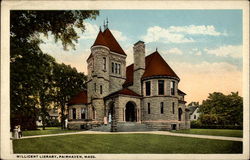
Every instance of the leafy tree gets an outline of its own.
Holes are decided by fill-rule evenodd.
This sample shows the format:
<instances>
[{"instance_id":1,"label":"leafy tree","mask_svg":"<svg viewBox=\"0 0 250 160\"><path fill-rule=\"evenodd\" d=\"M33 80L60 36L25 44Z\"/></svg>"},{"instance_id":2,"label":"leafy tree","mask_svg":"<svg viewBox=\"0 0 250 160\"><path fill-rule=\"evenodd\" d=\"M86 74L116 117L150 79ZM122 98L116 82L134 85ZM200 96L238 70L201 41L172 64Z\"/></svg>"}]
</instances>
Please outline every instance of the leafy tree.
<instances>
[{"instance_id":1,"label":"leafy tree","mask_svg":"<svg viewBox=\"0 0 250 160\"><path fill-rule=\"evenodd\" d=\"M67 118L66 109L65 107L70 98L75 95L79 92L85 88L86 88L85 83L85 82L87 78L83 73L78 73L76 69L75 68L71 68L69 65L61 64L56 64L54 70L54 77L56 92L54 99L56 103L60 108L61 112L60 111L61 119L61 125L63 130L65 127L65 119Z\"/></svg>"},{"instance_id":2,"label":"leafy tree","mask_svg":"<svg viewBox=\"0 0 250 160\"><path fill-rule=\"evenodd\" d=\"M204 100L201 105L199 111L201 114L199 120L200 120L202 124L209 125L241 125L242 127L243 121L243 98L238 95L238 92L234 93L233 91L231 94L227 95L217 92L215 92L211 94L210 93L208 99Z\"/></svg>"},{"instance_id":3,"label":"leafy tree","mask_svg":"<svg viewBox=\"0 0 250 160\"><path fill-rule=\"evenodd\" d=\"M50 35L54 36L55 42L61 42L65 50L67 50L69 46L74 49L75 43L77 43L78 35L76 30L78 27L83 33L85 29L84 20L88 18L94 20L99 13L98 11L74 11L70 10L64 11L46 11L16 10L10 12L10 80L11 122L12 127L17 124L21 123L23 128L35 129L35 121L38 114L37 108L41 106L40 114L44 117L47 115L47 107L49 103L51 103L50 95L53 94L53 86L51 89L51 76L50 72L53 68L50 64L54 63L54 59L42 53L38 45L43 42L41 38L41 34L46 36ZM20 121L28 121L24 124Z\"/></svg>"}]
</instances>

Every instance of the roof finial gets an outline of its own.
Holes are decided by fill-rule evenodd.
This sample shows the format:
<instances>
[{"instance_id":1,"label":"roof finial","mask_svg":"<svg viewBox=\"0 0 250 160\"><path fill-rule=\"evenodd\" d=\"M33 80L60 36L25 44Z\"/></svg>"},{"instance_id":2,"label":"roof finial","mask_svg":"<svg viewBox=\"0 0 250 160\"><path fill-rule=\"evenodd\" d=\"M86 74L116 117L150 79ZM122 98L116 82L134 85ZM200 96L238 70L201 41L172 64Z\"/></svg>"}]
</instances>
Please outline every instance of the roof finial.
<instances>
[{"instance_id":1,"label":"roof finial","mask_svg":"<svg viewBox=\"0 0 250 160\"><path fill-rule=\"evenodd\" d=\"M158 51L158 47L156 47L156 51Z\"/></svg>"},{"instance_id":2,"label":"roof finial","mask_svg":"<svg viewBox=\"0 0 250 160\"><path fill-rule=\"evenodd\" d=\"M106 26L108 29L108 22L109 24L108 20L108 16L106 19Z\"/></svg>"},{"instance_id":3,"label":"roof finial","mask_svg":"<svg viewBox=\"0 0 250 160\"><path fill-rule=\"evenodd\" d=\"M103 25L104 31L106 26L105 23L105 19Z\"/></svg>"},{"instance_id":4,"label":"roof finial","mask_svg":"<svg viewBox=\"0 0 250 160\"><path fill-rule=\"evenodd\" d=\"M101 26L99 26L99 30L101 31Z\"/></svg>"}]
</instances>

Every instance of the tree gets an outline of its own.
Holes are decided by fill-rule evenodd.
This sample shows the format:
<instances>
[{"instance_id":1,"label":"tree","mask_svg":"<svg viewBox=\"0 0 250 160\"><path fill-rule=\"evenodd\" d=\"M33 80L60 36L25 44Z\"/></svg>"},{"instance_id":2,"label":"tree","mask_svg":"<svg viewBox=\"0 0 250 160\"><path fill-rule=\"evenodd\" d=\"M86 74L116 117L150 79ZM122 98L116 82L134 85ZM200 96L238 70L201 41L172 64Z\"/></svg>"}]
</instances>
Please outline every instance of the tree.
<instances>
[{"instance_id":1,"label":"tree","mask_svg":"<svg viewBox=\"0 0 250 160\"><path fill-rule=\"evenodd\" d=\"M60 107L61 111L60 116L61 114L61 125L63 130L65 127L65 119L67 118L67 114L66 116L65 112L66 107L65 109L66 104L72 96L76 95L77 93L86 88L85 83L85 82L87 78L83 73L78 73L76 69L75 68L71 68L69 65L61 64L57 64L54 69L54 77L56 92L54 99L58 106Z\"/></svg>"},{"instance_id":2,"label":"tree","mask_svg":"<svg viewBox=\"0 0 250 160\"><path fill-rule=\"evenodd\" d=\"M20 11L11 11L10 22L10 30L11 42L17 43L21 45L28 43L33 45L37 47L37 45L43 41L40 37L40 34L45 34L43 35L48 36L48 32L49 33L54 36L55 42L59 42L57 41L60 40L64 48L64 49L68 49L68 46L74 47L79 37L77 34L76 28L77 28L84 32L85 28L84 23L83 23L85 19L95 19L99 12L97 11L93 11L89 10L85 11L74 10L56 11L45 11L23 10ZM15 56L15 52L11 52L11 56Z\"/></svg>"},{"instance_id":3,"label":"tree","mask_svg":"<svg viewBox=\"0 0 250 160\"><path fill-rule=\"evenodd\" d=\"M46 108L50 102L49 96L53 90L51 87L51 81L49 81L51 66L46 64L55 60L47 55L43 54L38 45L43 42L41 38L41 34L54 36L55 42L61 41L62 45L66 51L69 46L74 49L75 43L77 43L78 36L76 29L78 28L83 32L85 28L83 21L88 18L95 19L99 12L97 11L73 11L69 10L65 11L37 11L25 10L19 11L15 11L11 11L10 16L10 79L11 123L12 127L17 124L25 122L22 126L22 128L35 129L35 121L38 115L37 107L41 106L41 115L46 115L47 110Z\"/></svg>"},{"instance_id":4,"label":"tree","mask_svg":"<svg viewBox=\"0 0 250 160\"><path fill-rule=\"evenodd\" d=\"M209 125L238 125L242 126L243 122L243 98L238 95L238 92L234 93L233 91L230 95L225 95L219 92L215 92L211 94L210 93L208 99L204 100L201 105L199 111L201 114L199 120L200 120L202 124Z\"/></svg>"}]
</instances>

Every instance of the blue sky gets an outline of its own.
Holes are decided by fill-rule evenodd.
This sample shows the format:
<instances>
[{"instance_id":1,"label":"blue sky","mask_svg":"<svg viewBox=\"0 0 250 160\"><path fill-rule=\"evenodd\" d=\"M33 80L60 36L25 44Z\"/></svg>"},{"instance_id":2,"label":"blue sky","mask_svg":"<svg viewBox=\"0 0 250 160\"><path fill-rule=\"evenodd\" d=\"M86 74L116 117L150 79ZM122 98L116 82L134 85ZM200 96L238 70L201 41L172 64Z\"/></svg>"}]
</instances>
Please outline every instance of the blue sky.
<instances>
[{"instance_id":1,"label":"blue sky","mask_svg":"<svg viewBox=\"0 0 250 160\"><path fill-rule=\"evenodd\" d=\"M133 57L132 50L133 44L142 39L146 45L146 53L147 55L155 51L156 47L160 53L181 79L179 86L183 91L187 93L187 101L200 101L206 98L208 94L214 91L222 92L226 94L237 90L241 95L242 80L242 10L100 10L100 14L96 20L85 20L86 30L82 35L79 31L80 38L75 50L63 51L60 44L55 44L52 37L45 41L46 43L40 46L43 51L55 57L58 62L63 62L77 68L80 71L86 73L86 59L90 53L90 48L94 41L99 30L99 26L103 27L104 20L108 17L109 24L109 28L121 46L127 54L127 65L133 63Z\"/></svg>"}]
</instances>

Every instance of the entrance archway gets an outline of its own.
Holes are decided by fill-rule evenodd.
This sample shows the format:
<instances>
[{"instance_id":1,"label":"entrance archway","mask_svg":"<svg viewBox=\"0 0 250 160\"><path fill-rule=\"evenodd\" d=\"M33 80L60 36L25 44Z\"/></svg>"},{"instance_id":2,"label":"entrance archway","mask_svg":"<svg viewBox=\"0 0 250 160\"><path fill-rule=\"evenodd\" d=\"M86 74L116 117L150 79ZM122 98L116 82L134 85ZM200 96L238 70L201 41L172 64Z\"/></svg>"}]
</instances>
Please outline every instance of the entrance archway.
<instances>
[{"instance_id":1,"label":"entrance archway","mask_svg":"<svg viewBox=\"0 0 250 160\"><path fill-rule=\"evenodd\" d=\"M134 103L130 102L129 101L126 105L126 108L125 111L126 109L125 114L125 121L128 122L136 122L137 120L136 107Z\"/></svg>"},{"instance_id":2,"label":"entrance archway","mask_svg":"<svg viewBox=\"0 0 250 160\"><path fill-rule=\"evenodd\" d=\"M182 111L182 109L180 108L178 108L178 120L181 121Z\"/></svg>"}]
</instances>

